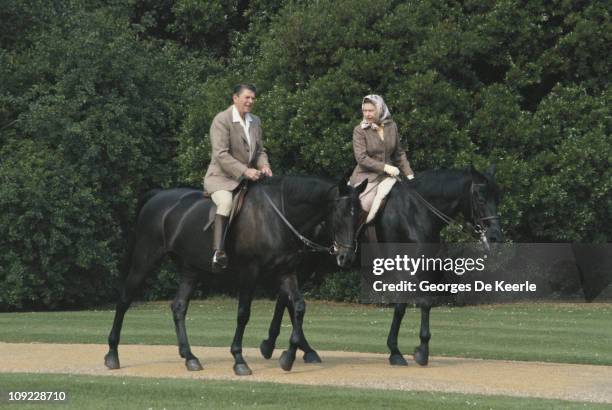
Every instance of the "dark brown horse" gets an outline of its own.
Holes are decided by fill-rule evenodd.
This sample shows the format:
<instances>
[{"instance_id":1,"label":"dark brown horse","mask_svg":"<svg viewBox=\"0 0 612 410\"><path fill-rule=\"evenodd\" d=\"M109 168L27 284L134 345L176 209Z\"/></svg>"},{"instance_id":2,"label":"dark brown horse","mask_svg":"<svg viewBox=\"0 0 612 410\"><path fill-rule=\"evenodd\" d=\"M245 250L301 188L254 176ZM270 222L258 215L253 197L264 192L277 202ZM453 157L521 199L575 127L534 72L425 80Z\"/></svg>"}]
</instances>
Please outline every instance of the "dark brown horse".
<instances>
[{"instance_id":1,"label":"dark brown horse","mask_svg":"<svg viewBox=\"0 0 612 410\"><path fill-rule=\"evenodd\" d=\"M305 304L297 285L295 270L305 254L305 245L298 235L311 235L316 226L325 221L331 228L334 241L333 248L339 266L344 267L353 262L355 241L354 234L360 207L358 197L367 184L352 189L344 180L337 184L315 177L275 177L252 185L246 195L244 206L233 222L229 231L227 251L230 259L227 275L234 274L239 293L237 325L231 351L235 361L234 370L237 375L249 375L251 371L242 355L242 341L245 328L249 319L254 290L259 279L265 277L278 279L280 290L292 312L294 325L288 350L283 353L280 362L282 369L290 370L294 361L297 348L305 343L302 327ZM152 192L148 194L139 212L131 246L128 255L128 272L120 292L113 325L108 339L109 351L105 357L105 365L111 369L119 368L118 344L124 315L144 280L158 265L164 256L171 255L180 267L181 279L176 296L171 306L177 335L180 356L184 358L187 370L202 370L201 361L191 352L186 333L185 318L192 291L203 273L210 272L212 252L212 233L203 229L213 205L199 190L180 188Z\"/></svg>"},{"instance_id":2,"label":"dark brown horse","mask_svg":"<svg viewBox=\"0 0 612 410\"><path fill-rule=\"evenodd\" d=\"M385 208L375 219L378 242L395 243L411 243L432 244L440 242L440 233L443 227L458 214L463 214L465 220L474 226L485 246L490 242L502 242L502 235L497 210L499 199L499 190L494 177L495 167L491 165L483 174L473 168L466 170L440 170L423 172L416 179L395 184L388 196ZM414 354L415 361L421 365L427 365L429 356L429 341L431 337L429 322L429 315L434 299L422 298L419 302L421 312L420 345L416 347ZM269 330L268 338L261 343L260 348L262 355L266 358L270 358L274 350L285 308L293 315L292 308L283 294L278 297L274 315ZM407 304L396 304L387 343L390 353L389 361L393 365L408 365L398 347L398 335ZM301 349L305 352L304 360L308 362L319 356L302 337Z\"/></svg>"}]
</instances>

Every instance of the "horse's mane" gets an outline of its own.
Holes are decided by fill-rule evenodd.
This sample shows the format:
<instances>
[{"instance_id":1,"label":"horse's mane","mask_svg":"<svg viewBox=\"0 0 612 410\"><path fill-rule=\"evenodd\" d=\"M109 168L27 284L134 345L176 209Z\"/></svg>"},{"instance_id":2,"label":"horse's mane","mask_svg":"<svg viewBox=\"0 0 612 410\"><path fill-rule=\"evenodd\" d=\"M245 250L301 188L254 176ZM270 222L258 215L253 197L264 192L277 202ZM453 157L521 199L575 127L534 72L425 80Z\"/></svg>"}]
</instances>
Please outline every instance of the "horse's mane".
<instances>
[{"instance_id":1,"label":"horse's mane","mask_svg":"<svg viewBox=\"0 0 612 410\"><path fill-rule=\"evenodd\" d=\"M464 179L468 176L469 172L464 170L450 169L432 169L421 172L417 175L414 180L407 180L403 182L403 187L415 189L424 196L455 196L461 193Z\"/></svg>"},{"instance_id":2,"label":"horse's mane","mask_svg":"<svg viewBox=\"0 0 612 410\"><path fill-rule=\"evenodd\" d=\"M454 169L442 168L440 169L434 169L426 170L418 174L414 180L409 180L403 181L403 186L407 188L412 188L417 190L422 194L426 196L453 196L459 194L463 186L462 182L467 178L475 178L474 182L480 182L480 179L486 180L488 187L498 199L501 191L500 188L493 178L485 173L470 169Z\"/></svg>"}]
</instances>

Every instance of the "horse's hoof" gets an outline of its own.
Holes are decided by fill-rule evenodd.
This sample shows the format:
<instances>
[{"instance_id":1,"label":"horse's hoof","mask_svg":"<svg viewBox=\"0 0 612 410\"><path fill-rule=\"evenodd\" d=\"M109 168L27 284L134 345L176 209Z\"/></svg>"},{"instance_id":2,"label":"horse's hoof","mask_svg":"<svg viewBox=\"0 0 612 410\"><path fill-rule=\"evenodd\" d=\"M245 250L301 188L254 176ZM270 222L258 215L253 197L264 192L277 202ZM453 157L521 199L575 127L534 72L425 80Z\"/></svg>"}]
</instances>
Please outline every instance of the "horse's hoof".
<instances>
[{"instance_id":1,"label":"horse's hoof","mask_svg":"<svg viewBox=\"0 0 612 410\"><path fill-rule=\"evenodd\" d=\"M308 352L304 353L303 359L305 363L311 363L309 364L316 363L321 363L322 361L316 351L313 350Z\"/></svg>"},{"instance_id":2,"label":"horse's hoof","mask_svg":"<svg viewBox=\"0 0 612 410\"><path fill-rule=\"evenodd\" d=\"M390 364L394 366L407 366L408 364L407 362L401 354L394 354L390 355L389 360Z\"/></svg>"},{"instance_id":3,"label":"horse's hoof","mask_svg":"<svg viewBox=\"0 0 612 410\"><path fill-rule=\"evenodd\" d=\"M234 365L234 371L237 376L247 376L252 375L252 372L248 365L244 363L239 363Z\"/></svg>"},{"instance_id":4,"label":"horse's hoof","mask_svg":"<svg viewBox=\"0 0 612 410\"><path fill-rule=\"evenodd\" d=\"M280 360L279 358L280 367L284 370L289 372L292 368L293 364L295 360L295 354L291 355L288 351L284 351L281 355Z\"/></svg>"},{"instance_id":5,"label":"horse's hoof","mask_svg":"<svg viewBox=\"0 0 612 410\"><path fill-rule=\"evenodd\" d=\"M187 370L192 371L199 371L203 370L203 367L200 362L198 358L191 358L193 359L186 360L185 363Z\"/></svg>"},{"instance_id":6,"label":"horse's hoof","mask_svg":"<svg viewBox=\"0 0 612 410\"><path fill-rule=\"evenodd\" d=\"M105 356L105 365L108 369L115 370L120 368L120 364L119 359L117 354L108 352Z\"/></svg>"},{"instance_id":7,"label":"horse's hoof","mask_svg":"<svg viewBox=\"0 0 612 410\"><path fill-rule=\"evenodd\" d=\"M266 339L265 341L264 339L260 345L260 351L262 355L265 359L270 359L273 353L275 347L274 344L270 344L270 342Z\"/></svg>"},{"instance_id":8,"label":"horse's hoof","mask_svg":"<svg viewBox=\"0 0 612 410\"><path fill-rule=\"evenodd\" d=\"M414 359L416 363L422 366L426 366L428 364L429 352L419 347L417 347L414 352Z\"/></svg>"}]
</instances>

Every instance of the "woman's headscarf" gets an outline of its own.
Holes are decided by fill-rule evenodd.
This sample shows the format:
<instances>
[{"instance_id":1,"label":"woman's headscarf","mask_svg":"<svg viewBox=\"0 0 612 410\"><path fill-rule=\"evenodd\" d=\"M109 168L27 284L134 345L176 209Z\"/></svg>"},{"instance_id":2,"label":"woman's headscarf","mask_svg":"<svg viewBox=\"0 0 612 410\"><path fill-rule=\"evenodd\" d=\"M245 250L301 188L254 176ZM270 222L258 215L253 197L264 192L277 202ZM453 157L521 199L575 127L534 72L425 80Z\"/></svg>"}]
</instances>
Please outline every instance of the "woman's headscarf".
<instances>
[{"instance_id":1,"label":"woman's headscarf","mask_svg":"<svg viewBox=\"0 0 612 410\"><path fill-rule=\"evenodd\" d=\"M391 114L382 97L379 95L372 94L364 97L362 101L362 108L365 103L371 103L375 106L376 110L376 118L373 123L369 123L364 119L361 123L361 128L364 129L370 127L375 130L378 129L379 125L381 124L391 117Z\"/></svg>"}]
</instances>

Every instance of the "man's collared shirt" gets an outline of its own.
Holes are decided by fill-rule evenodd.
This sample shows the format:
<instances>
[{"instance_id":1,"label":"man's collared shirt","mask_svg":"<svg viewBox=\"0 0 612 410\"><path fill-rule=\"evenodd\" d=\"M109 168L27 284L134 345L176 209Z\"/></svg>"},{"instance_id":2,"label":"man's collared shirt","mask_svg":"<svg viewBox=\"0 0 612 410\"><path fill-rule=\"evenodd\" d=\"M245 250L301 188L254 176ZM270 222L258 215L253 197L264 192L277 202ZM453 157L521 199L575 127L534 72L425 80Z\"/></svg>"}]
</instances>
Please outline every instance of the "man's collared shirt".
<instances>
[{"instance_id":1,"label":"man's collared shirt","mask_svg":"<svg viewBox=\"0 0 612 410\"><path fill-rule=\"evenodd\" d=\"M239 122L243 128L245 135L249 145L250 150L249 155L249 161L253 156L253 148L251 140L249 131L250 125L253 119L250 113L246 113L244 121L243 119L234 105L232 105L232 122Z\"/></svg>"}]
</instances>

